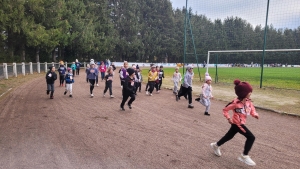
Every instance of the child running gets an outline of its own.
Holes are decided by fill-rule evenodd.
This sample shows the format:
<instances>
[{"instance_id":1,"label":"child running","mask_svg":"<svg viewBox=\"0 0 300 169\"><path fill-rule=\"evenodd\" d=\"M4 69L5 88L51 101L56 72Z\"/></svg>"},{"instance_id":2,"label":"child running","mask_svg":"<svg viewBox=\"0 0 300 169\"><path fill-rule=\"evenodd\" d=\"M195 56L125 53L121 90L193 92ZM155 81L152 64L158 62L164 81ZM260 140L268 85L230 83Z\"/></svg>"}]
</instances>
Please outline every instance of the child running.
<instances>
[{"instance_id":1,"label":"child running","mask_svg":"<svg viewBox=\"0 0 300 169\"><path fill-rule=\"evenodd\" d=\"M187 95L188 97L188 108L194 108L194 106L192 104L192 80L194 75L193 68L190 64L189 66L188 64L186 74L184 76L184 80L180 90L176 96L176 101L180 100L180 97L183 96Z\"/></svg>"},{"instance_id":2,"label":"child running","mask_svg":"<svg viewBox=\"0 0 300 169\"><path fill-rule=\"evenodd\" d=\"M57 74L55 72L55 67L53 66L51 66L50 65L49 70L46 75L47 89L47 95L49 95L49 92L50 94L50 99L53 99L54 98L53 93L54 95L54 83L57 78ZM52 92L50 93L50 90Z\"/></svg>"},{"instance_id":3,"label":"child running","mask_svg":"<svg viewBox=\"0 0 300 169\"><path fill-rule=\"evenodd\" d=\"M76 68L77 70L75 62L72 62L71 69L72 67L72 72L76 72ZM75 77L75 74L73 74L73 77Z\"/></svg>"},{"instance_id":4,"label":"child running","mask_svg":"<svg viewBox=\"0 0 300 169\"><path fill-rule=\"evenodd\" d=\"M163 66L161 65L158 71L158 77L159 75L158 81L159 79L158 86L158 93L159 93L161 89L162 83L163 78L165 78L164 75L164 73Z\"/></svg>"},{"instance_id":5,"label":"child running","mask_svg":"<svg viewBox=\"0 0 300 169\"><path fill-rule=\"evenodd\" d=\"M178 92L178 87L180 82L182 78L180 71L179 73L179 69L177 66L175 69L175 73L174 71L172 80L174 84L173 93L176 95Z\"/></svg>"},{"instance_id":6,"label":"child running","mask_svg":"<svg viewBox=\"0 0 300 169\"><path fill-rule=\"evenodd\" d=\"M112 94L112 88L113 74L113 70L111 66L109 68L108 66L107 74L104 78L105 82L105 88L103 93L103 97L105 97L105 94L109 88L110 98L114 98L114 96Z\"/></svg>"},{"instance_id":7,"label":"child running","mask_svg":"<svg viewBox=\"0 0 300 169\"><path fill-rule=\"evenodd\" d=\"M212 92L212 88L211 83L212 79L207 72L205 75L205 82L202 86L202 94L200 95L200 99L199 101L202 105L206 107L206 109L204 115L210 116L210 114L208 112L210 108L211 104L210 99L214 98L213 97Z\"/></svg>"},{"instance_id":8,"label":"child running","mask_svg":"<svg viewBox=\"0 0 300 169\"><path fill-rule=\"evenodd\" d=\"M86 69L86 82L89 83L89 80L87 75L90 68L90 66L91 65L87 64Z\"/></svg>"},{"instance_id":9,"label":"child running","mask_svg":"<svg viewBox=\"0 0 300 169\"><path fill-rule=\"evenodd\" d=\"M152 96L152 92L153 92L156 82L156 81L158 78L158 73L157 73L155 65L152 65L151 69L148 74L148 82L149 88L146 93L146 95L148 95Z\"/></svg>"},{"instance_id":10,"label":"child running","mask_svg":"<svg viewBox=\"0 0 300 169\"><path fill-rule=\"evenodd\" d=\"M92 99L94 97L93 90L95 85L96 79L98 76L98 71L96 67L95 69L95 64L92 60L92 62L90 62L90 68L87 72L87 76L89 80L90 84L90 93Z\"/></svg>"},{"instance_id":11,"label":"child running","mask_svg":"<svg viewBox=\"0 0 300 169\"><path fill-rule=\"evenodd\" d=\"M141 74L142 70L141 69L137 69L137 76L138 80L136 88L136 93L138 89L139 91L140 92L141 92L142 80L143 82L142 72Z\"/></svg>"},{"instance_id":12,"label":"child running","mask_svg":"<svg viewBox=\"0 0 300 169\"><path fill-rule=\"evenodd\" d=\"M60 76L59 78L60 84L60 86L63 86L64 84L65 77L66 69L64 65L64 62L62 61L61 60L60 65L58 71Z\"/></svg>"},{"instance_id":13,"label":"child running","mask_svg":"<svg viewBox=\"0 0 300 169\"><path fill-rule=\"evenodd\" d=\"M131 98L128 102L127 104L130 110L131 109L132 109L131 105L132 103L135 99L135 93L134 80L135 72L134 74L134 69L130 68L127 69L128 75L125 80L123 84L123 96L122 101L120 107L121 110L124 111L125 111L124 107L125 103L130 96Z\"/></svg>"},{"instance_id":14,"label":"child running","mask_svg":"<svg viewBox=\"0 0 300 169\"><path fill-rule=\"evenodd\" d=\"M246 82L241 82L241 81L237 79L234 81L235 87L235 92L237 96L237 98L235 99L230 103L223 109L223 114L228 121L228 123L232 125L231 126L229 130L218 142L212 143L210 145L214 151L214 152L217 156L221 156L220 148L219 147L225 143L233 138L238 131L241 134L246 137L246 140L243 153L237 158L241 161L251 166L255 166L256 164L250 157L248 154L251 149L253 144L255 140L255 137L251 132L245 125L247 116L250 115L257 119L259 119L259 115L257 114L254 106L250 99L250 97L252 93L252 88L250 84ZM228 112L230 111L231 109L233 112L233 117L231 118Z\"/></svg>"},{"instance_id":15,"label":"child running","mask_svg":"<svg viewBox=\"0 0 300 169\"><path fill-rule=\"evenodd\" d=\"M68 72L65 77L66 83L64 95L66 95L69 90L70 95L68 96L71 97L72 97L72 87L74 82L73 73L71 68L68 68Z\"/></svg>"}]
</instances>

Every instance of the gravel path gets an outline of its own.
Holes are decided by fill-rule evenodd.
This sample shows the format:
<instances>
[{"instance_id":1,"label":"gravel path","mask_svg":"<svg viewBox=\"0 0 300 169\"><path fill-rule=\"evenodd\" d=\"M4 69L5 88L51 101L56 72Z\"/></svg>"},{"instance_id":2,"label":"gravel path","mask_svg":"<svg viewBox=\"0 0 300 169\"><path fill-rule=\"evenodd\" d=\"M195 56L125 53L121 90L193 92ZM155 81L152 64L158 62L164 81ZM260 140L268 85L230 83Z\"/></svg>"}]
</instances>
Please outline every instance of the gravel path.
<instances>
[{"instance_id":1,"label":"gravel path","mask_svg":"<svg viewBox=\"0 0 300 169\"><path fill-rule=\"evenodd\" d=\"M89 98L89 86L85 81L85 75L75 76L75 83L73 87L73 99L63 95L64 87L58 87L58 81L56 81L56 89L53 100L49 99L45 92L46 86L44 78L37 78L15 89L0 101L0 168L7 169L29 169L33 168L46 169L54 168L63 169L124 169L162 169L221 168L235 169L240 168L252 168L236 159L243 150L245 139L242 135L237 134L233 139L221 147L222 157L216 157L208 144L218 140L226 133L230 126L222 114L222 109L227 103L212 100L211 117L203 116L204 107L194 102L195 109L187 109L187 101L182 98L178 103L170 90L162 90L160 94L155 94L151 96L145 96L144 87L142 93L138 93L137 100L133 103L131 111L126 105L125 112L119 110L121 99L121 90L118 77L114 77L113 88L114 98L102 97L105 82L99 82L100 86L94 89L95 98ZM300 135L298 130L300 126L300 118L282 115L258 109L260 117L259 121L249 116L246 126L256 135L256 140L250 154L252 158L257 164L256 168L286 168L293 169L300 168Z\"/></svg>"}]
</instances>

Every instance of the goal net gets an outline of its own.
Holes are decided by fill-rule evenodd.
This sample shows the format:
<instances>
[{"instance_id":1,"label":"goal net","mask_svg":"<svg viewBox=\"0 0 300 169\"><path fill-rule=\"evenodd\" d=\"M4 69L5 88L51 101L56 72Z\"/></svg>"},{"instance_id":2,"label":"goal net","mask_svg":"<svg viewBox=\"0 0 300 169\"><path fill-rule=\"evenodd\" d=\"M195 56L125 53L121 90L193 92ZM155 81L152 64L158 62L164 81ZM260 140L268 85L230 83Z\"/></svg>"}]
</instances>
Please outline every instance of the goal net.
<instances>
[{"instance_id":1,"label":"goal net","mask_svg":"<svg viewBox=\"0 0 300 169\"><path fill-rule=\"evenodd\" d=\"M260 66L262 62L263 54L262 50L265 49L264 58L264 62L265 66L274 66L290 67L300 65L300 51L276 51L273 52L265 50L291 49L300 49L300 1L288 0L284 1L278 0L273 0L263 1L259 0L247 1L225 0L213 0L209 1L199 0L187 0L185 30L185 63L199 63L200 68L207 62L214 64L217 58L219 64L235 65ZM207 56L208 51L229 51L231 50L241 50L239 52L214 52L208 61ZM201 77L206 72L206 68L201 71ZM250 51L252 50L260 50L256 52L240 52L242 51ZM256 74L259 78L260 73Z\"/></svg>"}]
</instances>

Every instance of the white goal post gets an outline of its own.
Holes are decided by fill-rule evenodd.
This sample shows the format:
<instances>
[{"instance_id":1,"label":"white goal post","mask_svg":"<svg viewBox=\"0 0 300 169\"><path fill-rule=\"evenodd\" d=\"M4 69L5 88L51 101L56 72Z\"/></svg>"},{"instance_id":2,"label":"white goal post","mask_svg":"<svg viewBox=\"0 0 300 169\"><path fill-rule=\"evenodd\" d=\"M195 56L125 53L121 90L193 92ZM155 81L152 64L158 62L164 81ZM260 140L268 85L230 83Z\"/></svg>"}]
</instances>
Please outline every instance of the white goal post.
<instances>
[{"instance_id":1,"label":"white goal post","mask_svg":"<svg viewBox=\"0 0 300 169\"><path fill-rule=\"evenodd\" d=\"M264 50L229 50L213 51L208 51L207 63L206 72L207 74L208 72L210 53L236 53L241 52L239 53L248 52L264 52L262 51L271 52L287 51L293 52L294 51L300 51L300 49L268 49Z\"/></svg>"}]
</instances>

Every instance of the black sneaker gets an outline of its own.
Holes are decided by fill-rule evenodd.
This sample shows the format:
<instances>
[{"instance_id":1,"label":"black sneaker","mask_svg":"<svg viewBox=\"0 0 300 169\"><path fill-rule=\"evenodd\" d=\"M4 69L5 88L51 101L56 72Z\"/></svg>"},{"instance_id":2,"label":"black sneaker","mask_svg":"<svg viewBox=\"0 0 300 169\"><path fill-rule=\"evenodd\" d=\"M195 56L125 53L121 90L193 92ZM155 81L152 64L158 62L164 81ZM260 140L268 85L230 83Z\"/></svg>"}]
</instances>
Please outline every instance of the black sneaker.
<instances>
[{"instance_id":1,"label":"black sneaker","mask_svg":"<svg viewBox=\"0 0 300 169\"><path fill-rule=\"evenodd\" d=\"M194 106L190 104L189 103L188 108L194 108Z\"/></svg>"},{"instance_id":2,"label":"black sneaker","mask_svg":"<svg viewBox=\"0 0 300 169\"><path fill-rule=\"evenodd\" d=\"M207 112L206 112L203 114L209 116L211 115Z\"/></svg>"},{"instance_id":3,"label":"black sneaker","mask_svg":"<svg viewBox=\"0 0 300 169\"><path fill-rule=\"evenodd\" d=\"M131 104L128 104L129 109L132 109Z\"/></svg>"},{"instance_id":4,"label":"black sneaker","mask_svg":"<svg viewBox=\"0 0 300 169\"><path fill-rule=\"evenodd\" d=\"M50 91L48 90L47 89L46 94L49 95Z\"/></svg>"},{"instance_id":5,"label":"black sneaker","mask_svg":"<svg viewBox=\"0 0 300 169\"><path fill-rule=\"evenodd\" d=\"M53 99L55 97L51 96L50 95L50 99Z\"/></svg>"},{"instance_id":6,"label":"black sneaker","mask_svg":"<svg viewBox=\"0 0 300 169\"><path fill-rule=\"evenodd\" d=\"M200 98L196 98L195 101L199 102L200 100Z\"/></svg>"},{"instance_id":7,"label":"black sneaker","mask_svg":"<svg viewBox=\"0 0 300 169\"><path fill-rule=\"evenodd\" d=\"M179 99L178 95L176 95L176 101L180 100Z\"/></svg>"},{"instance_id":8,"label":"black sneaker","mask_svg":"<svg viewBox=\"0 0 300 169\"><path fill-rule=\"evenodd\" d=\"M69 97L72 97L72 95L69 95Z\"/></svg>"},{"instance_id":9,"label":"black sneaker","mask_svg":"<svg viewBox=\"0 0 300 169\"><path fill-rule=\"evenodd\" d=\"M122 111L125 111L124 107L120 107L121 112Z\"/></svg>"},{"instance_id":10,"label":"black sneaker","mask_svg":"<svg viewBox=\"0 0 300 169\"><path fill-rule=\"evenodd\" d=\"M66 95L67 91L66 92L65 90L64 95Z\"/></svg>"}]
</instances>

